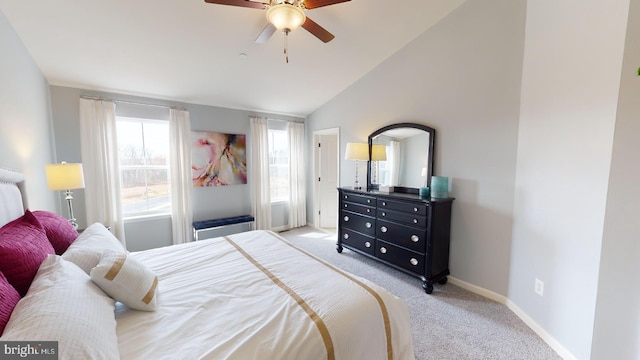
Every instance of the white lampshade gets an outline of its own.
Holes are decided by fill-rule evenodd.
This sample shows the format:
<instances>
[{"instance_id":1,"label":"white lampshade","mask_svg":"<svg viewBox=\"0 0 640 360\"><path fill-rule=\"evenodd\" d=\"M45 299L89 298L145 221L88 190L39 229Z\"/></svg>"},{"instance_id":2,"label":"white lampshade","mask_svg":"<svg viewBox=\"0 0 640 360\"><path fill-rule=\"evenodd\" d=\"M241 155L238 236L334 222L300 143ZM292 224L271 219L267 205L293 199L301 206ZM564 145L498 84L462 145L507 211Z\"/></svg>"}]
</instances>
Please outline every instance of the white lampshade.
<instances>
[{"instance_id":1,"label":"white lampshade","mask_svg":"<svg viewBox=\"0 0 640 360\"><path fill-rule=\"evenodd\" d=\"M81 163L66 163L64 162L60 164L49 164L45 167L48 186L50 190L67 190L84 188L85 186L83 172L83 168Z\"/></svg>"},{"instance_id":2,"label":"white lampshade","mask_svg":"<svg viewBox=\"0 0 640 360\"><path fill-rule=\"evenodd\" d=\"M386 146L382 144L373 144L372 146L371 153L372 161L384 161L387 159L386 152Z\"/></svg>"},{"instance_id":3,"label":"white lampshade","mask_svg":"<svg viewBox=\"0 0 640 360\"><path fill-rule=\"evenodd\" d=\"M345 155L345 160L361 160L365 161L369 160L369 153L368 144L364 143L347 143Z\"/></svg>"},{"instance_id":4,"label":"white lampshade","mask_svg":"<svg viewBox=\"0 0 640 360\"><path fill-rule=\"evenodd\" d=\"M280 31L284 30L293 31L302 25L306 20L306 16L304 12L300 7L284 3L269 7L266 16L268 21Z\"/></svg>"}]
</instances>

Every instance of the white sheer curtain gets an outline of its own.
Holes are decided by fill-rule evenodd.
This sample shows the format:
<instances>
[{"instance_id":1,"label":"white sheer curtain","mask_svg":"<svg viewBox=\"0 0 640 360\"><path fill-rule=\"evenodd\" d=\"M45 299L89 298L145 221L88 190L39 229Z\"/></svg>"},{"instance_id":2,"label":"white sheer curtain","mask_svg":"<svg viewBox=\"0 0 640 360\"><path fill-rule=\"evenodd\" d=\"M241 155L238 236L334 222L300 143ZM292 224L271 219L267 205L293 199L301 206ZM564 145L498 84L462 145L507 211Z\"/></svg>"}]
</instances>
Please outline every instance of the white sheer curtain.
<instances>
[{"instance_id":1,"label":"white sheer curtain","mask_svg":"<svg viewBox=\"0 0 640 360\"><path fill-rule=\"evenodd\" d=\"M120 183L120 175L118 163L117 138L115 115L115 104L111 101L80 98L80 107L81 154L85 179L85 195L86 217L88 225L99 222L109 227L120 241L125 244L124 224L122 214Z\"/></svg>"},{"instance_id":2,"label":"white sheer curtain","mask_svg":"<svg viewBox=\"0 0 640 360\"><path fill-rule=\"evenodd\" d=\"M258 117L250 117L251 153L250 172L253 199L252 204L252 214L255 218L255 225L256 229L271 229L271 210L270 187L269 164L268 131L268 122L266 118Z\"/></svg>"},{"instance_id":3,"label":"white sheer curtain","mask_svg":"<svg viewBox=\"0 0 640 360\"><path fill-rule=\"evenodd\" d=\"M192 192L191 151L191 138L190 115L188 111L174 109L170 109L170 172L171 194L172 216L172 236L174 244L186 243L192 240Z\"/></svg>"},{"instance_id":4,"label":"white sheer curtain","mask_svg":"<svg viewBox=\"0 0 640 360\"><path fill-rule=\"evenodd\" d=\"M390 185L393 186L399 185L399 180L400 158L400 143L397 141L390 141L390 159L389 163L390 171Z\"/></svg>"},{"instance_id":5,"label":"white sheer curtain","mask_svg":"<svg viewBox=\"0 0 640 360\"><path fill-rule=\"evenodd\" d=\"M306 225L306 201L305 178L304 138L304 123L289 122L287 127L289 143L289 176L290 182L289 217L289 226L292 228L300 227Z\"/></svg>"}]
</instances>

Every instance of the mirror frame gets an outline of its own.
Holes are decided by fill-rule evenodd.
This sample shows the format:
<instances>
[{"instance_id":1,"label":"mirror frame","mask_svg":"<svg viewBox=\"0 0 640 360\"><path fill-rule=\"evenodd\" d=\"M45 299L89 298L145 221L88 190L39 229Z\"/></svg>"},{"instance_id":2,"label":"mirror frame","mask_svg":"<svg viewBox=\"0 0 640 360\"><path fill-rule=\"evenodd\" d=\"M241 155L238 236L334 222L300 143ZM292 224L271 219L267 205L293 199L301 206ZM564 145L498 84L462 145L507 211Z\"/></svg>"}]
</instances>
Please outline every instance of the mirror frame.
<instances>
[{"instance_id":1,"label":"mirror frame","mask_svg":"<svg viewBox=\"0 0 640 360\"><path fill-rule=\"evenodd\" d=\"M367 191L375 191L379 189L379 184L371 184L372 172L372 163L371 159L372 143L374 138L388 130L403 128L412 128L421 130L429 133L429 144L426 145L429 152L427 166L428 170L427 185L430 186L431 178L433 175L435 143L435 129L425 125L413 123L398 123L385 126L375 131L368 136L369 154L369 160L367 163ZM419 194L419 188L406 187L402 186L394 186L394 192L401 193L406 193Z\"/></svg>"}]
</instances>

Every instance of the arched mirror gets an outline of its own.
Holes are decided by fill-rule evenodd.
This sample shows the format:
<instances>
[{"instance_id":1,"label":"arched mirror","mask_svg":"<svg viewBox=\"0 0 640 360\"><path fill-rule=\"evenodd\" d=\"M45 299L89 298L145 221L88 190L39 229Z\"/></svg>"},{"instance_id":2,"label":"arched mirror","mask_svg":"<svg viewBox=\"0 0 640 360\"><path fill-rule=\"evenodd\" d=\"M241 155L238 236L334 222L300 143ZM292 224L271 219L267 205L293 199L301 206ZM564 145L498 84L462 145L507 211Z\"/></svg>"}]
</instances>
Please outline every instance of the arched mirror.
<instances>
[{"instance_id":1,"label":"arched mirror","mask_svg":"<svg viewBox=\"0 0 640 360\"><path fill-rule=\"evenodd\" d=\"M424 125L411 123L400 123L382 127L369 135L368 139L370 158L367 171L367 190L378 190L381 185L393 186L395 192L416 193L420 187L429 186L433 170L435 138L435 129Z\"/></svg>"}]
</instances>

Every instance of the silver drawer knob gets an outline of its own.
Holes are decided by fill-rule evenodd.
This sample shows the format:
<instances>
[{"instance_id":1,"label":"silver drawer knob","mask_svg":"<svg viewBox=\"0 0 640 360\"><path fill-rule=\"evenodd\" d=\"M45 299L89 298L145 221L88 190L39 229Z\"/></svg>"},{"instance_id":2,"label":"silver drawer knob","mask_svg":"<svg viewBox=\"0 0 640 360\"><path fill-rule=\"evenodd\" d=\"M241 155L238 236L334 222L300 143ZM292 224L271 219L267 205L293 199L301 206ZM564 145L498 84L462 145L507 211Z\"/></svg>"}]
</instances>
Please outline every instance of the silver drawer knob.
<instances>
[{"instance_id":1,"label":"silver drawer knob","mask_svg":"<svg viewBox=\"0 0 640 360\"><path fill-rule=\"evenodd\" d=\"M418 260L414 258L411 258L410 261L410 263L414 266L418 265Z\"/></svg>"},{"instance_id":2,"label":"silver drawer knob","mask_svg":"<svg viewBox=\"0 0 640 360\"><path fill-rule=\"evenodd\" d=\"M370 248L371 247L371 243L367 241L366 243L365 241L365 246L366 248Z\"/></svg>"},{"instance_id":3,"label":"silver drawer knob","mask_svg":"<svg viewBox=\"0 0 640 360\"><path fill-rule=\"evenodd\" d=\"M343 220L344 218L344 221L349 221L349 217L348 216L344 216Z\"/></svg>"},{"instance_id":4,"label":"silver drawer knob","mask_svg":"<svg viewBox=\"0 0 640 360\"><path fill-rule=\"evenodd\" d=\"M382 247L381 246L380 251L382 254L386 254L387 250L385 247Z\"/></svg>"},{"instance_id":5,"label":"silver drawer knob","mask_svg":"<svg viewBox=\"0 0 640 360\"><path fill-rule=\"evenodd\" d=\"M348 204L344 204L344 207L347 208L348 206Z\"/></svg>"},{"instance_id":6,"label":"silver drawer knob","mask_svg":"<svg viewBox=\"0 0 640 360\"><path fill-rule=\"evenodd\" d=\"M387 215L385 214L387 213L383 212L380 214L384 217Z\"/></svg>"},{"instance_id":7,"label":"silver drawer knob","mask_svg":"<svg viewBox=\"0 0 640 360\"><path fill-rule=\"evenodd\" d=\"M414 235L411 236L411 240L414 242L418 242L419 240L419 236L418 236L414 234Z\"/></svg>"},{"instance_id":8,"label":"silver drawer knob","mask_svg":"<svg viewBox=\"0 0 640 360\"><path fill-rule=\"evenodd\" d=\"M368 198L367 203L371 203L371 200L369 199Z\"/></svg>"},{"instance_id":9,"label":"silver drawer knob","mask_svg":"<svg viewBox=\"0 0 640 360\"><path fill-rule=\"evenodd\" d=\"M368 209L366 210L368 214L369 213L371 212L371 209Z\"/></svg>"},{"instance_id":10,"label":"silver drawer knob","mask_svg":"<svg viewBox=\"0 0 640 360\"><path fill-rule=\"evenodd\" d=\"M343 237L344 239L348 239L349 238L349 234L344 234Z\"/></svg>"},{"instance_id":11,"label":"silver drawer knob","mask_svg":"<svg viewBox=\"0 0 640 360\"><path fill-rule=\"evenodd\" d=\"M418 219L413 219L413 223L416 224L418 223Z\"/></svg>"},{"instance_id":12,"label":"silver drawer knob","mask_svg":"<svg viewBox=\"0 0 640 360\"><path fill-rule=\"evenodd\" d=\"M383 226L380 228L381 232L386 233L388 230L386 226Z\"/></svg>"},{"instance_id":13,"label":"silver drawer knob","mask_svg":"<svg viewBox=\"0 0 640 360\"><path fill-rule=\"evenodd\" d=\"M382 205L385 206L387 205L386 202L382 202Z\"/></svg>"},{"instance_id":14,"label":"silver drawer knob","mask_svg":"<svg viewBox=\"0 0 640 360\"><path fill-rule=\"evenodd\" d=\"M345 195L344 198L347 199L350 197L347 195Z\"/></svg>"},{"instance_id":15,"label":"silver drawer knob","mask_svg":"<svg viewBox=\"0 0 640 360\"><path fill-rule=\"evenodd\" d=\"M414 207L413 211L416 212L418 212L418 208L416 207Z\"/></svg>"},{"instance_id":16,"label":"silver drawer knob","mask_svg":"<svg viewBox=\"0 0 640 360\"><path fill-rule=\"evenodd\" d=\"M366 228L371 228L372 224L370 222L366 222L365 225Z\"/></svg>"}]
</instances>

